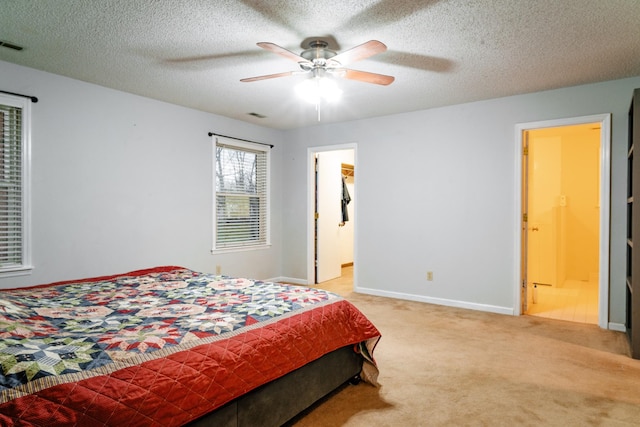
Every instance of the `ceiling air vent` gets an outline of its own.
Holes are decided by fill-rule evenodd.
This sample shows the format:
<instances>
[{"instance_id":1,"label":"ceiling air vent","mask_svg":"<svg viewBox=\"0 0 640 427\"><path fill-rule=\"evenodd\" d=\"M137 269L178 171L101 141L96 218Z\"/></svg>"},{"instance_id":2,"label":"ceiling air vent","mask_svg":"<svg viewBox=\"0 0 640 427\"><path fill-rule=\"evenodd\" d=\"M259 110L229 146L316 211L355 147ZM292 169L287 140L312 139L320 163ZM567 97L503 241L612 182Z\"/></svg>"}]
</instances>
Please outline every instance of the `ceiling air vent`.
<instances>
[{"instance_id":1,"label":"ceiling air vent","mask_svg":"<svg viewBox=\"0 0 640 427\"><path fill-rule=\"evenodd\" d=\"M0 41L0 47L3 47L19 51L23 50L23 47L17 45L1 40Z\"/></svg>"}]
</instances>

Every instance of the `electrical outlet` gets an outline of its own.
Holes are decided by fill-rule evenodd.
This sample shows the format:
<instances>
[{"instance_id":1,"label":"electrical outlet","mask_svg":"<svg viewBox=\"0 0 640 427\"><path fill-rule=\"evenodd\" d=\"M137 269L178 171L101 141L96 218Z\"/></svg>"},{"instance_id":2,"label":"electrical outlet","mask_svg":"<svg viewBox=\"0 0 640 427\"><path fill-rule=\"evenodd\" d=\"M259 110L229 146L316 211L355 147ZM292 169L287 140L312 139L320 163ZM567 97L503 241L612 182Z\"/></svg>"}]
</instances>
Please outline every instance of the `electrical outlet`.
<instances>
[{"instance_id":1,"label":"electrical outlet","mask_svg":"<svg viewBox=\"0 0 640 427\"><path fill-rule=\"evenodd\" d=\"M427 273L427 277L426 277L428 281L433 281L433 273L432 271L428 271Z\"/></svg>"},{"instance_id":2,"label":"electrical outlet","mask_svg":"<svg viewBox=\"0 0 640 427\"><path fill-rule=\"evenodd\" d=\"M220 275L221 273L221 267L220 265L216 265L216 270L215 268L216 275Z\"/></svg>"}]
</instances>

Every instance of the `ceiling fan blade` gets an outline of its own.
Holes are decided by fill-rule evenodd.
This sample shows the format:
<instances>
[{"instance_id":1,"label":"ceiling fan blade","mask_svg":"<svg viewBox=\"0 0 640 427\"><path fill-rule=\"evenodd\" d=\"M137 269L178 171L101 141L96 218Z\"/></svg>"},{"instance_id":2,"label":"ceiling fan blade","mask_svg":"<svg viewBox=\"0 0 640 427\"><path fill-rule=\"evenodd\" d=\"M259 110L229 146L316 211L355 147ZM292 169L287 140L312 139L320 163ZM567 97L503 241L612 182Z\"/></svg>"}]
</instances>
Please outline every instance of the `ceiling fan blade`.
<instances>
[{"instance_id":1,"label":"ceiling fan blade","mask_svg":"<svg viewBox=\"0 0 640 427\"><path fill-rule=\"evenodd\" d=\"M392 76L384 75L380 74L362 71L357 70L345 69L343 73L337 74L344 78L354 80L381 85L389 85L396 79Z\"/></svg>"},{"instance_id":2,"label":"ceiling fan blade","mask_svg":"<svg viewBox=\"0 0 640 427\"><path fill-rule=\"evenodd\" d=\"M369 41L343 52L329 59L329 61L336 61L342 65L346 65L353 62L361 60L386 51L387 49L386 45L379 41L375 40L371 40Z\"/></svg>"},{"instance_id":3,"label":"ceiling fan blade","mask_svg":"<svg viewBox=\"0 0 640 427\"><path fill-rule=\"evenodd\" d=\"M285 72L281 73L266 75L254 77L241 79L240 81L243 82L250 82L269 79L283 77L290 76L296 74L300 73L299 72L289 71L290 72Z\"/></svg>"},{"instance_id":4,"label":"ceiling fan blade","mask_svg":"<svg viewBox=\"0 0 640 427\"><path fill-rule=\"evenodd\" d=\"M307 63L311 63L308 60L284 48L273 43L267 42L258 42L257 45L262 48L269 51L280 55L290 60L298 63L302 62Z\"/></svg>"}]
</instances>

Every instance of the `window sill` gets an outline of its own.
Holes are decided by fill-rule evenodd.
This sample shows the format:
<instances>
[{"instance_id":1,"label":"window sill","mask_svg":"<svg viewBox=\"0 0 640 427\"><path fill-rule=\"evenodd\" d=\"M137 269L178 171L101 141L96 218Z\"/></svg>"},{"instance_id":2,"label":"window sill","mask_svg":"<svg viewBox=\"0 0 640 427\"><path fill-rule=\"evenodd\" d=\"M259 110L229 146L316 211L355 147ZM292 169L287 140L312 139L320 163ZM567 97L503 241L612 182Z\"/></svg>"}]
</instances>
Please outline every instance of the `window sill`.
<instances>
[{"instance_id":1,"label":"window sill","mask_svg":"<svg viewBox=\"0 0 640 427\"><path fill-rule=\"evenodd\" d=\"M32 274L33 266L21 266L19 267L8 267L4 269L0 269L0 278L14 277L19 276L24 276Z\"/></svg>"},{"instance_id":2,"label":"window sill","mask_svg":"<svg viewBox=\"0 0 640 427\"><path fill-rule=\"evenodd\" d=\"M272 245L270 243L265 245L248 246L242 247L228 248L212 249L210 254L221 254L225 253L244 252L250 251L270 249Z\"/></svg>"}]
</instances>

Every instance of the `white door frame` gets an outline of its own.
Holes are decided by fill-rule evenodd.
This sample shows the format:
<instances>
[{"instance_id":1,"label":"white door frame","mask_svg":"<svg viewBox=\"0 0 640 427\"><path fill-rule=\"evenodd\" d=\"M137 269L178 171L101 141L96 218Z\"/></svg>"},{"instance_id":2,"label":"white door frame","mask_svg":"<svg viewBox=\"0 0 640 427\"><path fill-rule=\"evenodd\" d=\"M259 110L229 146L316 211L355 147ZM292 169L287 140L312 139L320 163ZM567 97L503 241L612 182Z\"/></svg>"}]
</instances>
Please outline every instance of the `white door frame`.
<instances>
[{"instance_id":1,"label":"white door frame","mask_svg":"<svg viewBox=\"0 0 640 427\"><path fill-rule=\"evenodd\" d=\"M521 315L521 248L522 204L522 150L523 142L522 137L525 130L576 125L599 122L601 126L600 137L600 214L599 237L599 289L598 324L601 328L608 329L609 309L609 284L610 212L611 196L610 192L611 174L610 154L611 148L611 113L561 119L516 124L515 129L516 156L515 165L516 198L515 203L515 219L514 223L517 228L515 247L515 262L514 315Z\"/></svg>"},{"instance_id":2,"label":"white door frame","mask_svg":"<svg viewBox=\"0 0 640 427\"><path fill-rule=\"evenodd\" d=\"M315 251L314 246L314 226L315 200L314 196L315 188L315 154L321 152L345 150L353 149L354 155L354 165L357 165L357 143L349 143L345 144L312 147L308 147L307 152L307 284L313 284L315 280L314 267L314 255ZM354 227L354 266L353 275L354 289L356 289L357 270L358 266L357 259L357 233L358 229L357 212L356 206L354 205L353 217ZM357 173L354 177L354 195L357 190L356 178ZM351 198L356 198L353 194Z\"/></svg>"}]
</instances>

